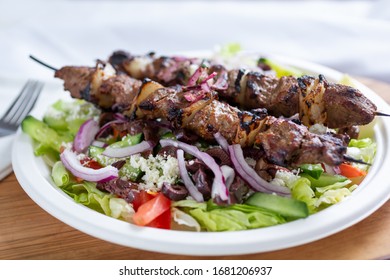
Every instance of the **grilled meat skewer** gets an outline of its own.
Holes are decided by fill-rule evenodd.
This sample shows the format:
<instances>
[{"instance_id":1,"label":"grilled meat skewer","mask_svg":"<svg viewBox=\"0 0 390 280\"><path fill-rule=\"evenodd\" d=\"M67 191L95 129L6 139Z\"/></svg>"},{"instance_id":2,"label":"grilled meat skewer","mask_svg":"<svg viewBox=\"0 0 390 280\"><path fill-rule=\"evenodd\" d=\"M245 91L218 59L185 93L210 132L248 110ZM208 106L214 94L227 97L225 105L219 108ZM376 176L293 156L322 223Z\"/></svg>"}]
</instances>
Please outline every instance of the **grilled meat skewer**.
<instances>
[{"instance_id":1,"label":"grilled meat skewer","mask_svg":"<svg viewBox=\"0 0 390 280\"><path fill-rule=\"evenodd\" d=\"M358 90L348 86L328 82L322 74L317 78L306 76L298 78L290 76L278 78L264 74L260 71L246 71L245 69L229 70L222 65L214 64L210 60L210 66L207 70L208 74L215 73L213 89L217 91L221 97L230 103L244 109L266 108L271 115L278 116L290 117L298 113L303 124L309 126L318 123L323 124L331 128L342 128L357 125L364 125L370 123L376 115L376 106ZM203 63L200 59L177 57L155 57L153 53L143 56L134 56L122 51L117 51L110 56L109 60L118 70L126 73L132 77L139 79L149 78L166 86L178 84L186 85L195 69Z\"/></svg>"},{"instance_id":2,"label":"grilled meat skewer","mask_svg":"<svg viewBox=\"0 0 390 280\"><path fill-rule=\"evenodd\" d=\"M71 92L72 97L84 99L91 102L104 109L119 111L130 118L137 118L154 119L163 118L171 121L174 126L189 130L207 140L214 140L214 133L219 132L225 137L230 144L241 144L242 147L256 145L263 149L268 161L283 166L298 166L304 163L313 163L324 162L330 165L338 165L344 161L343 157L346 151L346 143L342 136L328 134L324 135L317 135L309 132L306 126L300 125L288 120L265 115L263 110L254 110L253 112L243 111L224 102L217 100L217 94L212 91L206 92L199 88L188 89L179 85L170 87L165 87L149 79L143 83L124 74L116 74L109 64L103 65L99 63L95 68L83 67L64 67L55 72L55 76L64 80L64 87Z\"/></svg>"}]
</instances>

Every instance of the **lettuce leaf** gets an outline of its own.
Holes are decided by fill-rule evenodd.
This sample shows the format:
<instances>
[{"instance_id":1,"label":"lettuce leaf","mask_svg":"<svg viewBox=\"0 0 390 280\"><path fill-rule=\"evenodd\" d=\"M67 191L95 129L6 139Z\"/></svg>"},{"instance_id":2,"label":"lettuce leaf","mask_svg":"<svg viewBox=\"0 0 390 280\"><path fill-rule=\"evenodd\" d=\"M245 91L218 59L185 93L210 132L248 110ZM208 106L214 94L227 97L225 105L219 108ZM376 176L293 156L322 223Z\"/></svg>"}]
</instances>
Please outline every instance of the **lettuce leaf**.
<instances>
[{"instance_id":1,"label":"lettuce leaf","mask_svg":"<svg viewBox=\"0 0 390 280\"><path fill-rule=\"evenodd\" d=\"M77 100L67 101L59 100L50 106L46 112L44 116L43 121L49 125L50 127L58 132L64 132L68 133L74 137L82 124L87 120L91 118L96 117L100 114L100 110L90 103L83 100Z\"/></svg>"},{"instance_id":2,"label":"lettuce leaf","mask_svg":"<svg viewBox=\"0 0 390 280\"><path fill-rule=\"evenodd\" d=\"M272 183L288 187L291 191L292 197L296 199L304 202L307 204L310 214L317 212L315 204L317 199L315 193L311 187L310 181L306 178L301 177L290 172L281 171L277 171L275 178Z\"/></svg>"},{"instance_id":3,"label":"lettuce leaf","mask_svg":"<svg viewBox=\"0 0 390 280\"><path fill-rule=\"evenodd\" d=\"M361 139L353 139L351 140L347 149L347 155L348 155L354 158L371 164L373 163L376 152L377 145L376 144L372 139L368 138L365 138ZM368 171L369 167L369 165L361 164L357 163L353 163L351 164L362 170L367 171Z\"/></svg>"},{"instance_id":4,"label":"lettuce leaf","mask_svg":"<svg viewBox=\"0 0 390 280\"><path fill-rule=\"evenodd\" d=\"M235 204L227 206L219 206L210 201L208 202L200 203L190 200L182 200L184 201L175 202L173 206L179 208L190 215L200 224L202 228L208 231L233 231L258 228L281 224L287 222L284 218L277 214L261 208L253 206L240 204Z\"/></svg>"},{"instance_id":5,"label":"lettuce leaf","mask_svg":"<svg viewBox=\"0 0 390 280\"><path fill-rule=\"evenodd\" d=\"M311 187L310 185L310 181L308 179L304 178L299 178L293 183L291 187L291 191L292 197L298 200L302 201L306 203L309 210L309 213L312 214L318 211L316 207L317 198L316 197L315 193Z\"/></svg>"},{"instance_id":6,"label":"lettuce leaf","mask_svg":"<svg viewBox=\"0 0 390 280\"><path fill-rule=\"evenodd\" d=\"M351 191L349 189L345 188L342 188L338 189L330 189L324 192L318 199L316 203L316 207L320 207L322 204L326 204L323 206L329 206L338 203L342 201L347 197L351 195Z\"/></svg>"},{"instance_id":7,"label":"lettuce leaf","mask_svg":"<svg viewBox=\"0 0 390 280\"><path fill-rule=\"evenodd\" d=\"M290 76L299 77L303 76L303 72L297 68L283 64L275 60L273 60L269 58L260 58L258 62L263 63L269 66L275 73L278 78L285 76Z\"/></svg>"}]
</instances>

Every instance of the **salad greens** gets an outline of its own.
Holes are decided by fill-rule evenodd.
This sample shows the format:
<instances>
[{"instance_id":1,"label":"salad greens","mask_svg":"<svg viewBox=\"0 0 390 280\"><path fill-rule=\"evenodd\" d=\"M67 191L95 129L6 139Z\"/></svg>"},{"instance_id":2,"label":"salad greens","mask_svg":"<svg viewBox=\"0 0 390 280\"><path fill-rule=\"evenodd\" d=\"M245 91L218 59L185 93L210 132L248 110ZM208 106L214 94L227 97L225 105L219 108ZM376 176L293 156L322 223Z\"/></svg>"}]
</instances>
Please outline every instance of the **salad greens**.
<instances>
[{"instance_id":1,"label":"salad greens","mask_svg":"<svg viewBox=\"0 0 390 280\"><path fill-rule=\"evenodd\" d=\"M193 200L183 200L174 203L173 206L182 210L197 220L202 228L208 231L230 231L251 229L270 226L284 223L287 221L280 215L272 211L259 207L243 204L234 204L227 206L219 206L211 201L202 203L196 202Z\"/></svg>"},{"instance_id":2,"label":"salad greens","mask_svg":"<svg viewBox=\"0 0 390 280\"><path fill-rule=\"evenodd\" d=\"M277 78L278 77L279 78L283 76L293 76L298 77L303 76L304 73L298 69L294 67L283 65L269 58L261 58L260 57L259 62L268 66L275 72Z\"/></svg>"}]
</instances>

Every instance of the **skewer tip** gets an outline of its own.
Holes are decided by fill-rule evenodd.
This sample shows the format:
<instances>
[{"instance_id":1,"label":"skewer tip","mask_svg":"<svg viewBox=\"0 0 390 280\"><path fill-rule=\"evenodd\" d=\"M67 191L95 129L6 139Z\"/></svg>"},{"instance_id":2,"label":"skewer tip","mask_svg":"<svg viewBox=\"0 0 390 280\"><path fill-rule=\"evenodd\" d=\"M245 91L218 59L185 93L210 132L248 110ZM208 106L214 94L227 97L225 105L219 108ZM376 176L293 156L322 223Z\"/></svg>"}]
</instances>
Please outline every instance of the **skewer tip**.
<instances>
[{"instance_id":1,"label":"skewer tip","mask_svg":"<svg viewBox=\"0 0 390 280\"><path fill-rule=\"evenodd\" d=\"M350 156L346 155L344 155L344 159L347 161L357 163L366 165L371 166L371 164L363 161L363 160L356 159Z\"/></svg>"},{"instance_id":2,"label":"skewer tip","mask_svg":"<svg viewBox=\"0 0 390 280\"><path fill-rule=\"evenodd\" d=\"M390 117L390 114L388 114L380 112L375 112L375 115L378 116L383 116Z\"/></svg>"},{"instance_id":3,"label":"skewer tip","mask_svg":"<svg viewBox=\"0 0 390 280\"><path fill-rule=\"evenodd\" d=\"M42 61L34 56L30 54L29 57L30 58L36 62L54 71L57 71L58 69Z\"/></svg>"}]
</instances>

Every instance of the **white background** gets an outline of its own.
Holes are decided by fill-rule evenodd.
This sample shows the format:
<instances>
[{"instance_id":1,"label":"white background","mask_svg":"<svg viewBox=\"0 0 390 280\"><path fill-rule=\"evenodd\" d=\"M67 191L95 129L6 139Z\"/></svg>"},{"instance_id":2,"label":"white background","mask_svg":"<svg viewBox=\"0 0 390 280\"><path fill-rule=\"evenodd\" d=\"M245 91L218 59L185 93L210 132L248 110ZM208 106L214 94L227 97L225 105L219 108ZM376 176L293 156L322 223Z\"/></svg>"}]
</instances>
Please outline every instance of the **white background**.
<instances>
[{"instance_id":1,"label":"white background","mask_svg":"<svg viewBox=\"0 0 390 280\"><path fill-rule=\"evenodd\" d=\"M390 82L390 1L383 0L371 1L145 1L41 0L0 0L0 82L9 79L41 78L47 80L52 79L52 73L29 60L27 55L32 54L58 67L68 64L87 64L92 65L97 58L106 58L113 50L124 49L136 54L142 54L153 50L160 54L189 50L212 49L217 45L238 41L245 49L258 51L265 54L272 53L308 60L329 66L350 74L369 77L384 81Z\"/></svg>"}]
</instances>

